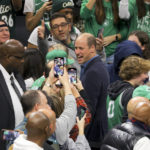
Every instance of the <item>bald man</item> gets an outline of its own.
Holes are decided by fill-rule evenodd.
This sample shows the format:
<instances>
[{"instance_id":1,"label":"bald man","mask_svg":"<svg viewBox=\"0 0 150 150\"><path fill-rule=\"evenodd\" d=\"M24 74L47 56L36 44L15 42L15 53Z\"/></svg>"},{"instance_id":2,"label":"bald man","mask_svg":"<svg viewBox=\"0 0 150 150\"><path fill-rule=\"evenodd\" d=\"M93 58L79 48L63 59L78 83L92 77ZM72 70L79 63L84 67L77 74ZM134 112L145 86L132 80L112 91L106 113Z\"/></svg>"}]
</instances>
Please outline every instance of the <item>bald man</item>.
<instances>
[{"instance_id":1,"label":"bald man","mask_svg":"<svg viewBox=\"0 0 150 150\"><path fill-rule=\"evenodd\" d=\"M23 120L24 116L22 108L20 101L20 96L24 93L25 89L25 86L24 81L22 77L19 73L19 72L22 68L22 66L24 62L24 47L19 41L11 39L12 40L7 40L4 44L0 45L0 105L0 130L3 129L13 129ZM0 141L0 147L2 150L5 149L5 141Z\"/></svg>"},{"instance_id":2,"label":"bald man","mask_svg":"<svg viewBox=\"0 0 150 150\"><path fill-rule=\"evenodd\" d=\"M21 135L14 141L13 150L31 150L29 149L36 150L43 150L43 145L47 138L51 136L55 129L55 123L56 117L54 112L52 111L45 111L41 110L41 111L34 112L30 114L26 125L27 131L27 135Z\"/></svg>"},{"instance_id":3,"label":"bald man","mask_svg":"<svg viewBox=\"0 0 150 150\"><path fill-rule=\"evenodd\" d=\"M127 106L128 115L128 119L129 118L127 122L122 124L115 127L111 130L109 131L104 140L103 143L101 150L108 150L111 148L109 147L116 149L121 150L119 149L126 150L130 150L134 148L135 145L137 149L137 144L141 143L140 139L144 143L143 141L147 141L145 143L150 139L150 102L147 98L141 97L133 97L129 102ZM148 148L144 149L146 150Z\"/></svg>"},{"instance_id":4,"label":"bald man","mask_svg":"<svg viewBox=\"0 0 150 150\"><path fill-rule=\"evenodd\" d=\"M39 112L41 112L47 116L50 121L50 123L51 134L52 136L52 132L53 134L56 128L56 116L55 112L51 109L52 110L46 109L40 109ZM50 136L49 135L49 137L50 137Z\"/></svg>"}]
</instances>

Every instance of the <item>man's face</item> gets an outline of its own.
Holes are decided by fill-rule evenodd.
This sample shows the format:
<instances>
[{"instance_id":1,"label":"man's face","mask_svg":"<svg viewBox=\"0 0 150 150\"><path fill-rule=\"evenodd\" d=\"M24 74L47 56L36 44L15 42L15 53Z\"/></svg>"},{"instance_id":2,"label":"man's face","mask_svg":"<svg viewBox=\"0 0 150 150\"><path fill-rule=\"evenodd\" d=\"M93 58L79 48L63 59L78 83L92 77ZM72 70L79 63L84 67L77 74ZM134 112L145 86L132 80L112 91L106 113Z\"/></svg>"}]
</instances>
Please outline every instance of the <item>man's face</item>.
<instances>
[{"instance_id":1,"label":"man's face","mask_svg":"<svg viewBox=\"0 0 150 150\"><path fill-rule=\"evenodd\" d=\"M67 17L67 18L69 22L69 24L70 22L72 26L73 22L73 10L70 8L64 8L66 9L61 9L61 10L57 12L62 13Z\"/></svg>"},{"instance_id":2,"label":"man's face","mask_svg":"<svg viewBox=\"0 0 150 150\"><path fill-rule=\"evenodd\" d=\"M138 77L134 78L136 79L136 86L143 85L145 80L149 77L148 74L149 73L144 73L140 74Z\"/></svg>"},{"instance_id":3,"label":"man's face","mask_svg":"<svg viewBox=\"0 0 150 150\"><path fill-rule=\"evenodd\" d=\"M7 26L3 27L0 27L0 44L1 44L8 40L9 38L10 40L10 34L9 30ZM5 23L0 21L0 25L6 24Z\"/></svg>"},{"instance_id":4,"label":"man's face","mask_svg":"<svg viewBox=\"0 0 150 150\"><path fill-rule=\"evenodd\" d=\"M82 37L81 39L80 37L76 40L75 45L75 51L77 58L79 64L83 64L92 58L91 51L92 53L92 46L90 49L89 46L88 47L87 43L86 39Z\"/></svg>"},{"instance_id":5,"label":"man's face","mask_svg":"<svg viewBox=\"0 0 150 150\"><path fill-rule=\"evenodd\" d=\"M9 65L8 64L9 68L8 68L10 72L17 72L15 71L22 73L24 61L24 47L17 47L14 52L13 50L12 53L8 54L9 63L8 61Z\"/></svg>"},{"instance_id":6,"label":"man's face","mask_svg":"<svg viewBox=\"0 0 150 150\"><path fill-rule=\"evenodd\" d=\"M46 109L51 110L51 108L48 103L46 96L41 92L39 93L40 95L40 101L41 101L39 105L37 106L39 106L38 109Z\"/></svg>"},{"instance_id":7,"label":"man's face","mask_svg":"<svg viewBox=\"0 0 150 150\"><path fill-rule=\"evenodd\" d=\"M7 54L3 57L3 66L5 66L6 70L10 73L14 72L18 72L22 73L24 61L24 53L25 49L23 45L18 41L17 40L9 39L11 40L7 40L3 46L5 47L2 49L6 49Z\"/></svg>"},{"instance_id":8,"label":"man's face","mask_svg":"<svg viewBox=\"0 0 150 150\"><path fill-rule=\"evenodd\" d=\"M71 25L67 23L68 22L64 19L66 18L55 18L57 19L53 19L51 22L51 32L55 39L56 39L63 42L67 42L68 40L68 38L70 38Z\"/></svg>"}]
</instances>

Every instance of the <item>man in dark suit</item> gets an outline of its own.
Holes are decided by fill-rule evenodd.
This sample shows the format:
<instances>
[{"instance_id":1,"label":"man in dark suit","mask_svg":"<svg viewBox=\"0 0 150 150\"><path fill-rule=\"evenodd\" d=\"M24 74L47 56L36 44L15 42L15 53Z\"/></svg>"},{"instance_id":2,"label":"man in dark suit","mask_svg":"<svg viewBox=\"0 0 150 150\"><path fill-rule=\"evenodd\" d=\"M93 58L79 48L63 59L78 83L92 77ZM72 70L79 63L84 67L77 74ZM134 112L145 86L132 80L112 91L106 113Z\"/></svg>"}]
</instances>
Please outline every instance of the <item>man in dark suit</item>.
<instances>
[{"instance_id":1,"label":"man in dark suit","mask_svg":"<svg viewBox=\"0 0 150 150\"><path fill-rule=\"evenodd\" d=\"M75 51L77 58L79 64L81 64L81 77L80 77L85 90L90 100L87 104L90 105L92 113L92 118L93 118L91 123L85 130L85 134L87 138L92 149L99 149L102 141L106 132L107 132L107 122L106 103L107 89L109 82L108 74L103 63L102 62L99 55L96 54L96 40L94 36L88 33L84 33L79 36L75 42Z\"/></svg>"},{"instance_id":2,"label":"man in dark suit","mask_svg":"<svg viewBox=\"0 0 150 150\"><path fill-rule=\"evenodd\" d=\"M6 42L1 45L0 46L0 130L5 129L14 129L16 125L17 125L22 121L24 116L22 108L20 101L20 97L23 93L25 90L25 85L23 79L19 73L22 68L22 67L24 60L24 47L19 41L15 40L7 40ZM5 150L5 141L0 140L0 148L1 150Z\"/></svg>"}]
</instances>

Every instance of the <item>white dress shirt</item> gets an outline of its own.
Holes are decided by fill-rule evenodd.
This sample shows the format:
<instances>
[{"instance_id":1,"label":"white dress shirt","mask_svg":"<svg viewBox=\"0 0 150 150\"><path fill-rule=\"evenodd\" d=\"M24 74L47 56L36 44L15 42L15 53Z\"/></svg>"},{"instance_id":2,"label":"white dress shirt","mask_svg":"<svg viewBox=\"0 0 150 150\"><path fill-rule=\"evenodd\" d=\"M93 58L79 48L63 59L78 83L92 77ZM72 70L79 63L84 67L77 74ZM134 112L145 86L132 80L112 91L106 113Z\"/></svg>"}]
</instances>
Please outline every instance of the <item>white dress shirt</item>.
<instances>
[{"instance_id":1,"label":"white dress shirt","mask_svg":"<svg viewBox=\"0 0 150 150\"><path fill-rule=\"evenodd\" d=\"M21 103L20 104L20 100L17 95L13 87L12 88L10 77L12 76L14 77L14 81L21 95L23 94L23 91L18 82L14 76L13 72L11 75L10 75L0 63L0 69L2 73L4 78L10 94L14 110L15 118L15 127L23 120L24 116L24 115Z\"/></svg>"}]
</instances>

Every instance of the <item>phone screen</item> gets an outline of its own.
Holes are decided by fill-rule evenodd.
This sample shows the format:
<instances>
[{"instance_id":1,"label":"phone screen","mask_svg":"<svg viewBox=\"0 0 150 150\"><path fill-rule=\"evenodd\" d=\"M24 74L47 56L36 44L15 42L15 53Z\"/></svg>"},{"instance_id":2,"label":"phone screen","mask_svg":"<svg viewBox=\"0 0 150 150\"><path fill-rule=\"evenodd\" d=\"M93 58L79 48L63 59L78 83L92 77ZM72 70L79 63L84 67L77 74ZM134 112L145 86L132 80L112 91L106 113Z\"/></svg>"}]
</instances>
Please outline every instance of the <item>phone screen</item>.
<instances>
[{"instance_id":1,"label":"phone screen","mask_svg":"<svg viewBox=\"0 0 150 150\"><path fill-rule=\"evenodd\" d=\"M57 78L60 74L62 76L64 72L64 58L62 57L56 57L54 60L54 74Z\"/></svg>"},{"instance_id":2,"label":"phone screen","mask_svg":"<svg viewBox=\"0 0 150 150\"><path fill-rule=\"evenodd\" d=\"M75 68L69 68L68 71L69 79L70 83L77 83L77 69Z\"/></svg>"},{"instance_id":3,"label":"phone screen","mask_svg":"<svg viewBox=\"0 0 150 150\"><path fill-rule=\"evenodd\" d=\"M2 129L2 140L11 141L15 140L20 134L19 132L14 130L10 130Z\"/></svg>"},{"instance_id":4,"label":"phone screen","mask_svg":"<svg viewBox=\"0 0 150 150\"><path fill-rule=\"evenodd\" d=\"M102 33L103 35L104 28L102 28L98 30L97 37L99 37L99 39Z\"/></svg>"},{"instance_id":5,"label":"phone screen","mask_svg":"<svg viewBox=\"0 0 150 150\"><path fill-rule=\"evenodd\" d=\"M82 106L79 106L77 110L77 116L79 117L80 121L81 119L84 115L86 112L86 108Z\"/></svg>"}]
</instances>

